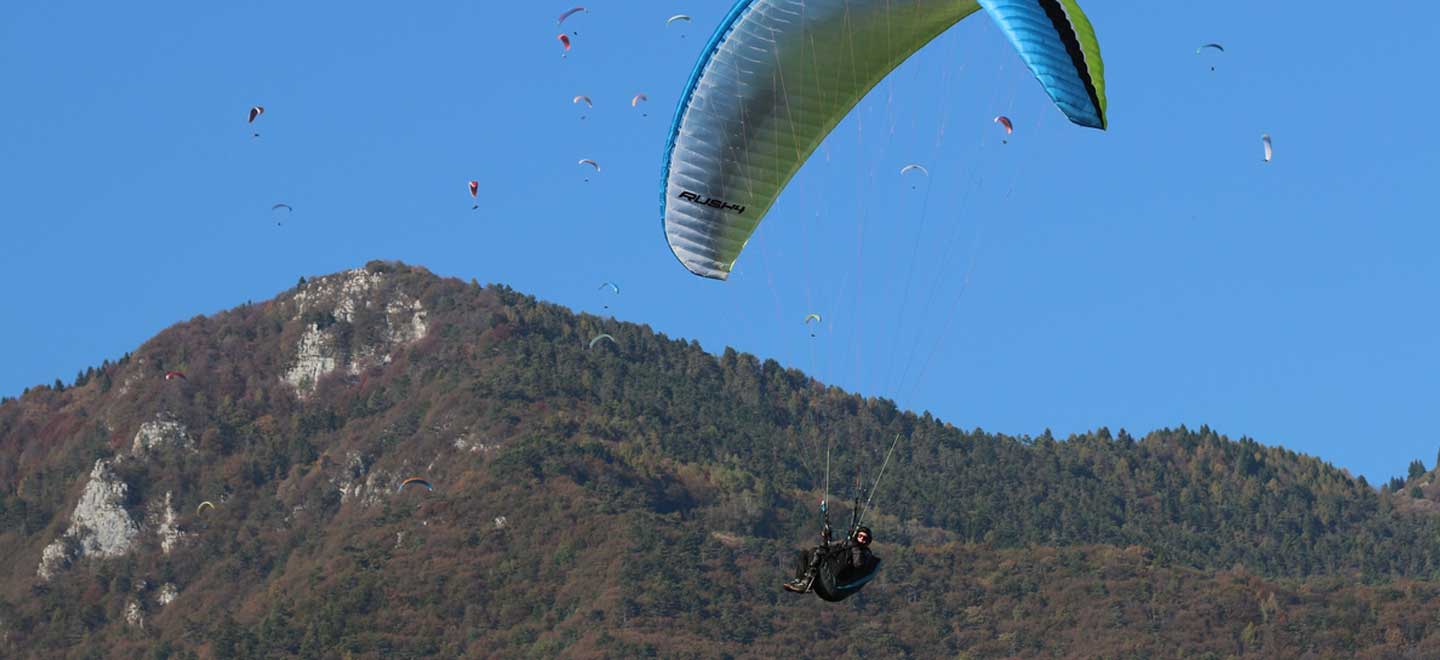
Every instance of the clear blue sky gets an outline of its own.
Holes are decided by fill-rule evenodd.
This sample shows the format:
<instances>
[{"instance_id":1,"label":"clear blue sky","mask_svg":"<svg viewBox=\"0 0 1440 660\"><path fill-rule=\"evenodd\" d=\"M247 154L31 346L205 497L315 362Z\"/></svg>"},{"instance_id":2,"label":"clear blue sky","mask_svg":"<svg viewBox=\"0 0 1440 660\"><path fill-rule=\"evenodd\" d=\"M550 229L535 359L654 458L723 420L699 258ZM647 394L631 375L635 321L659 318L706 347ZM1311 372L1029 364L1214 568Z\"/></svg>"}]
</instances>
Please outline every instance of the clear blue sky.
<instances>
[{"instance_id":1,"label":"clear blue sky","mask_svg":"<svg viewBox=\"0 0 1440 660\"><path fill-rule=\"evenodd\" d=\"M1440 440L1432 422L1440 408L1440 217L1434 209L1440 136L1430 115L1440 99L1432 80L1440 5L1407 2L1402 14L1335 2L1084 2L1101 40L1107 66L1111 128L1106 134L1068 125L985 16L975 15L905 64L839 127L766 219L728 284L691 277L668 252L657 217L660 158L670 118L691 66L730 1L594 0L565 27L579 32L571 57L561 59L555 17L569 5L545 2L303 3L97 2L10 3L0 16L0 84L5 100L0 162L4 239L0 241L0 392L8 396L121 355L171 324L277 294L303 275L327 274L382 257L426 266L438 274L504 284L577 309L602 312L604 279L624 288L611 312L718 351L729 344L964 426L1018 434L1201 424L1322 457L1374 480L1402 472L1413 457L1433 466ZM1018 133L1003 146L991 118L1013 116ZM927 165L931 179L901 180L896 171L910 161ZM471 212L465 181L481 180L484 208ZM254 103L268 108L252 140L244 116ZM1261 132L1274 135L1276 162L1261 164ZM1223 57L1196 56L1195 47L1216 40L1228 47ZM814 339L800 321L812 310L826 316ZM280 201L296 209L278 228L268 209ZM586 120L569 99L579 93L595 98ZM688 28L663 27L676 11L695 16ZM640 91L650 96L644 115L627 104ZM603 164L587 183L579 158Z\"/></svg>"}]
</instances>

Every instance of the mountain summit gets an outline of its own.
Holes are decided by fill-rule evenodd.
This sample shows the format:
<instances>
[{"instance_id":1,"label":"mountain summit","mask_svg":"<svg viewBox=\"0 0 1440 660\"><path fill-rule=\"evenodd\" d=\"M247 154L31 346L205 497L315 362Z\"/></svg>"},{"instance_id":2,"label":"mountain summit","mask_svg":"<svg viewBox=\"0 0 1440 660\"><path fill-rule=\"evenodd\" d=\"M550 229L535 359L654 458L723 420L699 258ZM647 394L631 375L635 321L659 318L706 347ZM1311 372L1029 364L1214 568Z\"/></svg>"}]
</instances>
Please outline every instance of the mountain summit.
<instances>
[{"instance_id":1,"label":"mountain summit","mask_svg":"<svg viewBox=\"0 0 1440 660\"><path fill-rule=\"evenodd\" d=\"M9 559L0 581L0 655L7 657L637 657L837 656L1084 657L1435 657L1440 533L1423 468L1408 492L1379 491L1316 459L1203 429L1164 429L1139 438L1103 430L1068 438L1012 437L968 430L824 385L792 369L728 349L718 356L637 325L568 311L499 286L468 284L401 264L374 261L363 268L305 281L274 299L174 325L123 358L84 372L72 386L38 387L0 407L0 551ZM838 606L780 591L790 551L817 538L827 445L834 445L831 500L838 528L875 476L894 438L898 447L868 517L885 567L863 592Z\"/></svg>"}]
</instances>

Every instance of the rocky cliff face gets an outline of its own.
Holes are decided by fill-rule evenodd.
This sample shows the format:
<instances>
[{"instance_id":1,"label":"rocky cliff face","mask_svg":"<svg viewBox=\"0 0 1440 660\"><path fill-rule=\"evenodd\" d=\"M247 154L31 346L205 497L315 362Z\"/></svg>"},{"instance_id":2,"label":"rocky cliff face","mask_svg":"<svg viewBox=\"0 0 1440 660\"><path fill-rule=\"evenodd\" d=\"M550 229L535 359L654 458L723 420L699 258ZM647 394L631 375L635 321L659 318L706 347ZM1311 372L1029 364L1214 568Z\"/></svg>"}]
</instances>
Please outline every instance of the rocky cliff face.
<instances>
[{"instance_id":1,"label":"rocky cliff face","mask_svg":"<svg viewBox=\"0 0 1440 660\"><path fill-rule=\"evenodd\" d=\"M171 446L193 449L193 444L183 425L167 415L163 415L154 421L144 423L136 434L132 443L131 453L136 456L140 456L153 449Z\"/></svg>"},{"instance_id":2,"label":"rocky cliff face","mask_svg":"<svg viewBox=\"0 0 1440 660\"><path fill-rule=\"evenodd\" d=\"M309 282L290 298L294 319L305 324L305 330L294 348L295 358L281 377L303 398L313 393L322 377L343 368L353 376L368 368L390 363L393 349L423 338L428 330L428 315L420 301L395 286L390 275L365 269L356 269Z\"/></svg>"},{"instance_id":3,"label":"rocky cliff face","mask_svg":"<svg viewBox=\"0 0 1440 660\"><path fill-rule=\"evenodd\" d=\"M289 356L272 376L285 384L302 400L312 396L325 376L338 372L353 376L391 363L397 350L424 338L429 329L429 314L417 296L405 290L398 275L384 266L351 270L305 282L291 294L276 299L290 348L281 352ZM169 491L145 496L149 501L134 503L130 487L117 473L117 467L128 461L148 461L167 451L197 452L197 438L171 411L162 408L136 430L125 453L95 462L80 497L69 514L67 527L43 549L36 575L46 581L78 560L114 558L131 553L146 534L155 534L161 551L170 555L187 537L175 506L176 493ZM369 505L392 493L401 476L370 471L370 459L351 452L342 471L331 480L344 501L356 500ZM145 383L160 376L155 372L162 357L175 365L175 357L142 352L122 374L112 395L141 408L166 405ZM188 380L165 385L169 388L189 387ZM173 591L161 596L165 602L176 597Z\"/></svg>"},{"instance_id":4,"label":"rocky cliff face","mask_svg":"<svg viewBox=\"0 0 1440 660\"><path fill-rule=\"evenodd\" d=\"M169 555L184 535L177 526L177 513L172 504L172 493L166 492L163 499L147 503L145 519L137 521L125 507L130 486L117 476L114 467L126 460L145 460L149 452L168 447L192 451L194 447L186 427L163 412L156 420L142 424L132 440L130 454L96 461L80 498L70 515L68 529L43 549L36 575L46 581L74 562L86 557L100 559L122 556L131 551L144 532L152 531L158 535L162 551Z\"/></svg>"},{"instance_id":5,"label":"rocky cliff face","mask_svg":"<svg viewBox=\"0 0 1440 660\"><path fill-rule=\"evenodd\" d=\"M58 571L83 556L102 558L119 556L128 552L140 531L139 526L124 508L128 486L115 475L110 461L102 459L96 462L82 495L70 517L70 526L64 534L45 548L37 574L43 579L49 579Z\"/></svg>"}]
</instances>

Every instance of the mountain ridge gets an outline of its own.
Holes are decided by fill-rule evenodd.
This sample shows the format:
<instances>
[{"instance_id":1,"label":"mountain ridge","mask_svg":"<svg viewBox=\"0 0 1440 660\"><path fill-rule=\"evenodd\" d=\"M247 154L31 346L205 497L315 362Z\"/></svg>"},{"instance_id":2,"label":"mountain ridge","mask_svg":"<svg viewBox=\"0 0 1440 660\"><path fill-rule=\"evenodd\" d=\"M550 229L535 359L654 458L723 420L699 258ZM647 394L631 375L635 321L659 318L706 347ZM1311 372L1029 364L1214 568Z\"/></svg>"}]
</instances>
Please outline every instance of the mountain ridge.
<instances>
[{"instance_id":1,"label":"mountain ridge","mask_svg":"<svg viewBox=\"0 0 1440 660\"><path fill-rule=\"evenodd\" d=\"M173 325L121 360L84 374L72 388L40 387L0 407L0 460L0 551L15 558L0 587L0 648L10 652L170 646L179 655L386 653L575 655L723 654L780 653L805 628L777 618L814 605L774 594L789 548L814 539L823 441L835 436L837 475L876 470L892 437L902 436L872 518L887 569L859 600L821 613L821 620L886 607L884 644L859 634L826 636L815 649L994 655L1088 649L1081 654L1122 654L1135 625L1124 602L1110 633L1044 641L1065 619L1003 621L993 616L1009 597L1081 604L1086 593L1108 603L1087 571L1119 571L1131 580L1188 580L1190 597L1262 590L1243 618L1217 618L1209 635L1188 638L1194 652L1275 653L1297 637L1279 624L1281 605L1323 613L1342 606L1302 595L1317 585L1344 591L1379 626L1390 584L1401 584L1406 617L1419 611L1438 569L1435 516L1315 458L1202 429L1167 429L1136 438L1102 429L1061 440L969 432L881 399L853 396L779 364L727 349L717 356L639 325L572 312L500 286L479 287L398 263L372 262L364 268L307 280L272 300ZM1327 634L1352 648L1431 648L1429 628L1410 626L1395 640L1360 629ZM419 474L437 485L431 495L397 490L402 479ZM1036 575L1049 573L1078 592L1046 593ZM1177 640L1155 632L1147 649L1172 649ZM464 604L506 594L496 612ZM593 556L613 534L625 551ZM920 585L959 580L937 597ZM855 489L842 485L831 500L848 503ZM1430 503L1426 474L1411 480ZM716 593L699 577L734 583ZM910 620L949 624L925 633ZM601 331L618 341L587 347Z\"/></svg>"}]
</instances>

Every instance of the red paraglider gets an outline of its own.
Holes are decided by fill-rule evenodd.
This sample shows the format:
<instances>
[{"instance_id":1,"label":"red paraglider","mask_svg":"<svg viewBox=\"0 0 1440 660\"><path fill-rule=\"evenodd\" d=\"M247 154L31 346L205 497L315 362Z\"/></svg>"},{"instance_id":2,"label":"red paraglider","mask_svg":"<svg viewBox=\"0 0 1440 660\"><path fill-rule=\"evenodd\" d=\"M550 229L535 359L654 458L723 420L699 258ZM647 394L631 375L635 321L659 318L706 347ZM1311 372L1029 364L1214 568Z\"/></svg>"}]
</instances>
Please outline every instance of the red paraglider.
<instances>
[{"instance_id":1,"label":"red paraglider","mask_svg":"<svg viewBox=\"0 0 1440 660\"><path fill-rule=\"evenodd\" d=\"M164 375L165 380L169 381L170 380L178 379L183 380L188 380L185 375L181 372L177 371L167 371Z\"/></svg>"},{"instance_id":2,"label":"red paraglider","mask_svg":"<svg viewBox=\"0 0 1440 660\"><path fill-rule=\"evenodd\" d=\"M567 55L571 48L571 41L568 35L562 33L558 35L558 39L562 44L565 52Z\"/></svg>"},{"instance_id":3,"label":"red paraglider","mask_svg":"<svg viewBox=\"0 0 1440 660\"><path fill-rule=\"evenodd\" d=\"M469 187L469 193L473 200L477 200L475 204L472 206L472 210L478 209L478 194L479 182L476 180L471 180L468 185Z\"/></svg>"},{"instance_id":4,"label":"red paraglider","mask_svg":"<svg viewBox=\"0 0 1440 660\"><path fill-rule=\"evenodd\" d=\"M1014 129L1012 121L1007 116L1002 115L995 117L994 122L1004 127L1007 136L1013 134ZM1008 144L1008 140L1002 139L1002 143Z\"/></svg>"}]
</instances>

